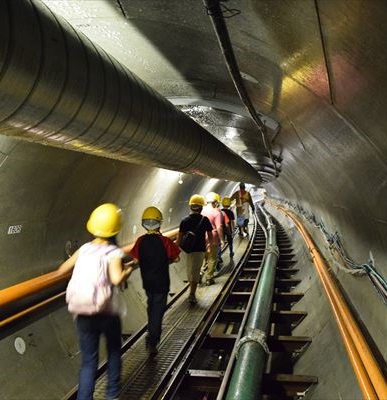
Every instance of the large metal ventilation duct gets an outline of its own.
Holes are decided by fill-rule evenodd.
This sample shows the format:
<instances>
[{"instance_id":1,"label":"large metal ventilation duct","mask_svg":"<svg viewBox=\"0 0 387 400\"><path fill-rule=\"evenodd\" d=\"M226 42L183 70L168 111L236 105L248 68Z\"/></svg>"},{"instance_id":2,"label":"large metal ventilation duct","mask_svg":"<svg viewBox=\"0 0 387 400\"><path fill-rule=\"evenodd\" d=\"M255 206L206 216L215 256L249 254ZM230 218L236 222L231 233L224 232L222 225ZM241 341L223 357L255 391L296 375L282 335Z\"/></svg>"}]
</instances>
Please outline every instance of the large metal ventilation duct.
<instances>
[{"instance_id":1,"label":"large metal ventilation duct","mask_svg":"<svg viewBox=\"0 0 387 400\"><path fill-rule=\"evenodd\" d=\"M257 184L261 181L255 169L133 74L80 33L75 31L65 20L61 20L42 4L31 0L0 0L0 133L54 146L135 163L166 168L180 171L236 181L244 181Z\"/></svg>"}]
</instances>

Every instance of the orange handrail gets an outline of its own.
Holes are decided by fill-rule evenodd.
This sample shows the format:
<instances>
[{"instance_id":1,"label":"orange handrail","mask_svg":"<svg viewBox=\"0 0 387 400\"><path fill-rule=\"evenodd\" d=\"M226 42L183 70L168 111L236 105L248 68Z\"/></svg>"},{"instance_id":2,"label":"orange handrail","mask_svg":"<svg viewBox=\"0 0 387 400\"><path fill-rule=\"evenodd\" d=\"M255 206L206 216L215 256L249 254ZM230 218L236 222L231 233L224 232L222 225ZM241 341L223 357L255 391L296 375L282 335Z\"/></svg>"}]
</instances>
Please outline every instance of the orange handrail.
<instances>
[{"instance_id":1,"label":"orange handrail","mask_svg":"<svg viewBox=\"0 0 387 400\"><path fill-rule=\"evenodd\" d=\"M66 281L71 276L71 272L66 274L59 274L56 270L48 273L0 290L0 307L4 307L10 304L18 301L49 288L55 285ZM177 235L179 229L177 228L164 233L163 235L171 238ZM123 250L127 253L129 253L134 244L134 242L123 247Z\"/></svg>"},{"instance_id":2,"label":"orange handrail","mask_svg":"<svg viewBox=\"0 0 387 400\"><path fill-rule=\"evenodd\" d=\"M281 206L270 203L275 207L283 212L292 219L311 252L313 261L329 300L352 365L355 373L358 379L361 390L366 399L387 399L387 384L378 364L363 335L344 298L328 271L328 266L315 245L311 237L294 213Z\"/></svg>"},{"instance_id":3,"label":"orange handrail","mask_svg":"<svg viewBox=\"0 0 387 400\"><path fill-rule=\"evenodd\" d=\"M37 310L42 307L47 306L60 298L65 296L66 291L63 291L51 297L32 306L27 308L0 321L0 329L13 322Z\"/></svg>"},{"instance_id":4,"label":"orange handrail","mask_svg":"<svg viewBox=\"0 0 387 400\"><path fill-rule=\"evenodd\" d=\"M29 296L37 293L45 289L47 289L59 283L63 282L71 276L71 273L65 274L60 274L56 271L54 271L26 281L25 281L4 289L0 290L0 307L4 307L10 304L23 299Z\"/></svg>"}]
</instances>

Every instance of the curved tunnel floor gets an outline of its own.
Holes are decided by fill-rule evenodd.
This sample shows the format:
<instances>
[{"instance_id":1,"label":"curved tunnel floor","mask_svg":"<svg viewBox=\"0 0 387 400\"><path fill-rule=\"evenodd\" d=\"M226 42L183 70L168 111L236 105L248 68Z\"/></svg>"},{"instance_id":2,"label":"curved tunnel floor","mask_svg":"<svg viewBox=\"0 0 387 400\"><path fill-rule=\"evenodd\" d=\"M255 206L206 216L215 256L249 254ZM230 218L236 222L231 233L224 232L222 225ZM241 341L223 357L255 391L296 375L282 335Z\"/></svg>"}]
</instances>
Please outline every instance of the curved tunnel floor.
<instances>
[{"instance_id":1,"label":"curved tunnel floor","mask_svg":"<svg viewBox=\"0 0 387 400\"><path fill-rule=\"evenodd\" d=\"M168 367L179 353L183 346L191 336L193 331L197 328L205 315L222 289L228 278L232 269L239 261L246 249L249 241L236 235L234 239L234 257L230 260L228 247L224 252L222 256L224 263L223 272L215 277L215 284L207 287L202 285L198 286L197 295L198 303L194 306L190 305L187 299L187 295L180 297L173 306L168 309L163 320L163 330L158 353L155 357L150 358L146 349L144 335L122 356L122 390L119 399L150 399L155 389L160 383ZM105 373L97 382L94 396L94 400L101 400L105 399L107 377Z\"/></svg>"}]
</instances>

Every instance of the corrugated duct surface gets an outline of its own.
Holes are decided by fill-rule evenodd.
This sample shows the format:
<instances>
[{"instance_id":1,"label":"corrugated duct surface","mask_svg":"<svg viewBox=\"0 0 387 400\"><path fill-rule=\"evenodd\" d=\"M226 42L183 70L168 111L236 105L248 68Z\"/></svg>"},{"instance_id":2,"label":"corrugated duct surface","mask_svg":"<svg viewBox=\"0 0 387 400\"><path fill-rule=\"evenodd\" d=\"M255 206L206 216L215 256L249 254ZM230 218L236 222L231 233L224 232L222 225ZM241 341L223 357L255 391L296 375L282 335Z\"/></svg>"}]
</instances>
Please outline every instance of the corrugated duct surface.
<instances>
[{"instance_id":1,"label":"corrugated duct surface","mask_svg":"<svg viewBox=\"0 0 387 400\"><path fill-rule=\"evenodd\" d=\"M134 163L143 164L224 179L258 184L261 180L255 169L174 106L82 34L77 32L65 21L56 17L43 5L34 1L20 0L2 0L0 4L0 133L54 146Z\"/></svg>"}]
</instances>

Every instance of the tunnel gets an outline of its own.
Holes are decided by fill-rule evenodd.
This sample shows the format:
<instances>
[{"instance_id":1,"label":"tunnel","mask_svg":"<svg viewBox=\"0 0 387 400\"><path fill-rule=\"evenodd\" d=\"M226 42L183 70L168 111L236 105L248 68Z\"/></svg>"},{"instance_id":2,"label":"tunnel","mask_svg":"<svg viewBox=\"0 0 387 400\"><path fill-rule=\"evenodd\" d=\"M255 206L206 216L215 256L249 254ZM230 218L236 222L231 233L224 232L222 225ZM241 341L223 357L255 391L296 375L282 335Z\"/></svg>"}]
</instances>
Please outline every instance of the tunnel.
<instances>
[{"instance_id":1,"label":"tunnel","mask_svg":"<svg viewBox=\"0 0 387 400\"><path fill-rule=\"evenodd\" d=\"M0 0L0 273L0 366L0 400L69 399L79 379L80 354L74 322L62 297L68 280L55 278L56 268L91 238L85 227L91 211L102 203L116 203L122 211L123 227L117 238L121 246L131 246L142 233L141 214L148 205L158 207L163 213L162 232L175 232L183 218L189 214L188 202L192 194L219 193L222 198L231 196L244 181L262 219L267 212L292 243L302 298L294 307L295 311L305 310L308 317L293 326L296 333L312 339L305 353L291 360L293 371L300 376L317 376L318 383L289 397L296 399L385 399L387 375L387 132L387 62L387 3L383 0L167 0ZM368 373L371 389L364 389L343 332L352 328L343 328L332 303L337 303L315 267L317 248L326 264L328 273L363 337L377 371ZM147 321L146 298L138 270L131 275L124 293L123 339L132 338ZM170 299L186 286L185 256L170 268L171 280ZM242 250L249 247L247 238L237 238ZM306 230L312 242L305 242L302 228ZM20 295L20 290L30 290L31 297ZM130 395L121 398L162 398ZM265 254L275 252L268 243ZM360 345L360 359L365 345ZM106 355L101 347L101 361Z\"/></svg>"}]
</instances>

